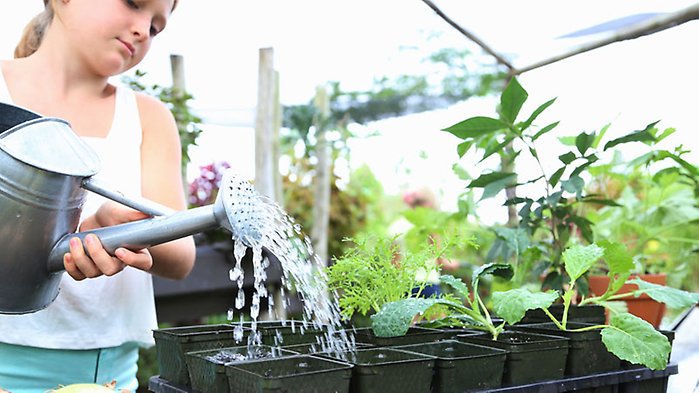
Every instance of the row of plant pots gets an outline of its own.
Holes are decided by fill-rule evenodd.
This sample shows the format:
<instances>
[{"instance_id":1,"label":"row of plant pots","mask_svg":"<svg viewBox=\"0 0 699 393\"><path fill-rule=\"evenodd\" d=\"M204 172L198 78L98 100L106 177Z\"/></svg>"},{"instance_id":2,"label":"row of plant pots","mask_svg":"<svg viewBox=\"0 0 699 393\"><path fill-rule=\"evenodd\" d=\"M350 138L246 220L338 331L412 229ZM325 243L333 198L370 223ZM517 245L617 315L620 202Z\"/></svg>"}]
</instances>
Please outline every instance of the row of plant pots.
<instances>
[{"instance_id":1,"label":"row of plant pots","mask_svg":"<svg viewBox=\"0 0 699 393\"><path fill-rule=\"evenodd\" d=\"M599 330L576 332L562 331L548 323L534 323L522 324L504 332L495 340L481 332L464 329L434 329L414 326L403 337L376 337L371 328L352 329L358 350L344 353L323 352L319 343L322 330L307 329L302 335L298 327L282 326L278 321L257 327L262 336L262 345L251 349L236 342L234 325L208 325L162 329L154 331L160 371L159 379L189 391L237 393L248 392L436 392L494 391L500 388L520 387L526 391L538 391L537 383L568 380L582 377L574 390L600 393L622 391L665 392L668 373L644 380L635 380L632 385L617 382L603 386L587 377L633 368L608 352L602 343ZM570 322L577 327L586 326L585 322ZM624 390L626 384L634 389Z\"/></svg>"}]
</instances>

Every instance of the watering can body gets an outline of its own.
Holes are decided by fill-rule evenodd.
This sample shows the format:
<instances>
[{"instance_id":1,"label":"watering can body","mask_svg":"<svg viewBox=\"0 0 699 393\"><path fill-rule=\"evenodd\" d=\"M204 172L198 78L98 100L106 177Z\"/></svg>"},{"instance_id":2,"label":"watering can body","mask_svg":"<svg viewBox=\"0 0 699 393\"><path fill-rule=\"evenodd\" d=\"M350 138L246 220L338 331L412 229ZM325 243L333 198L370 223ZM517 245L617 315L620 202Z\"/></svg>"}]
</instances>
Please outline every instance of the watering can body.
<instances>
[{"instance_id":1,"label":"watering can body","mask_svg":"<svg viewBox=\"0 0 699 393\"><path fill-rule=\"evenodd\" d=\"M105 250L112 254L119 246L135 250L159 244L218 227L233 231L230 222L230 206L225 206L220 197L214 204L177 212L142 198L126 196L99 183L92 176L98 172L99 160L95 152L78 137L64 120L44 117L18 107L0 103L0 314L20 314L38 311L48 306L59 295L59 284L63 274L63 255L69 251L69 239L74 236L82 239L91 232L99 237ZM87 195L86 191L91 191L153 216L153 218L77 233L83 205Z\"/></svg>"},{"instance_id":2,"label":"watering can body","mask_svg":"<svg viewBox=\"0 0 699 393\"><path fill-rule=\"evenodd\" d=\"M61 274L57 272L49 272L45 264L31 262L45 259L53 246L64 234L75 231L78 227L81 211L86 195L85 190L80 187L81 176L69 175L46 170L30 164L10 154L4 149L0 149L0 242L4 245L0 253L0 265L2 269L0 276L0 311L7 313L20 313L36 311L45 307L57 297ZM0 137L15 132L17 125L10 123L29 124L42 120L40 116L17 107L1 105L0 110ZM17 154L23 154L20 148ZM89 171L84 175L90 175Z\"/></svg>"}]
</instances>

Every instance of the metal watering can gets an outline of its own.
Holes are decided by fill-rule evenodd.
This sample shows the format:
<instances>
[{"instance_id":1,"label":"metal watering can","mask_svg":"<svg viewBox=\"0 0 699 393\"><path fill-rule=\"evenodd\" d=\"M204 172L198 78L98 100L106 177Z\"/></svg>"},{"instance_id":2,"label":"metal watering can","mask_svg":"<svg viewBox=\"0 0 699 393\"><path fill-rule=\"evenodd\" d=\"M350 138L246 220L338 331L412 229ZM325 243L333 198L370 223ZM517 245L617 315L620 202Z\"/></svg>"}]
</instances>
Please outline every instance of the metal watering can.
<instances>
[{"instance_id":1,"label":"metal watering can","mask_svg":"<svg viewBox=\"0 0 699 393\"><path fill-rule=\"evenodd\" d=\"M45 308L57 297L63 269L63 256L69 249L68 239L75 236L83 238L90 233L97 234L107 252L113 253L117 248L141 249L219 227L225 228L246 245L260 237L259 230L252 223L255 219L255 200L258 196L248 182L237 178L230 172L225 172L216 201L210 205L177 212L143 198L128 197L99 183L93 176L98 172L99 160L94 151L77 136L66 121L57 118L45 117L19 107L0 103L0 246L0 313L15 314L34 312ZM86 189L153 216L153 218L77 233L81 211L86 195Z\"/></svg>"}]
</instances>

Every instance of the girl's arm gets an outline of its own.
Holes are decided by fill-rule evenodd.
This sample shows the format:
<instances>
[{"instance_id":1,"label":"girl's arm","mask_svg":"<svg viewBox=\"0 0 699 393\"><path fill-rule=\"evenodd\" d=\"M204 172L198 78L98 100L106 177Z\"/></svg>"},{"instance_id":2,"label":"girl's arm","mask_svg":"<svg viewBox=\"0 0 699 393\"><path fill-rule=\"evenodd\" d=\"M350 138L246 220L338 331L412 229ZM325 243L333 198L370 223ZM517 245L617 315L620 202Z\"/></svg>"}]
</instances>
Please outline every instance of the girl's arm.
<instances>
[{"instance_id":1,"label":"girl's arm","mask_svg":"<svg viewBox=\"0 0 699 393\"><path fill-rule=\"evenodd\" d=\"M173 116L169 109L161 102L154 98L137 92L137 99L143 132L141 151L142 173L142 194L146 198L177 210L183 210L187 208L181 168L181 146L177 127ZM149 250L153 258L153 265L150 271L154 274L168 278L181 279L187 276L193 267L195 258L195 246L192 236L151 247Z\"/></svg>"}]
</instances>

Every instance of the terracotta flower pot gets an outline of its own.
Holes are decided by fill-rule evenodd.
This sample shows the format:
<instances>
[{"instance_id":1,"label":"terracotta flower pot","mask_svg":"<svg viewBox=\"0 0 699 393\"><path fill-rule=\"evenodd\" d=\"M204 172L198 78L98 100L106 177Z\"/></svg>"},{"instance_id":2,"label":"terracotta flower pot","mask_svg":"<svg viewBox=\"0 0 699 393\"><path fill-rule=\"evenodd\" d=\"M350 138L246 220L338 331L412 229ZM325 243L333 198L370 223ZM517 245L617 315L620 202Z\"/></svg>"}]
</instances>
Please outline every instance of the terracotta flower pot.
<instances>
[{"instance_id":1,"label":"terracotta flower pot","mask_svg":"<svg viewBox=\"0 0 699 393\"><path fill-rule=\"evenodd\" d=\"M652 324L656 329L659 327L665 312L665 304L656 301L644 294L638 297L630 297L623 299L626 303L628 308L628 312ZM588 280L591 293L597 296L603 295L609 285L609 277L605 275L589 275ZM666 274L663 273L659 274L646 274L629 277L632 278L638 277L641 279L648 282L660 285L666 285ZM620 294L627 293L639 288L634 284L624 284L621 289L616 293ZM609 319L609 312L607 312L607 322Z\"/></svg>"}]
</instances>

